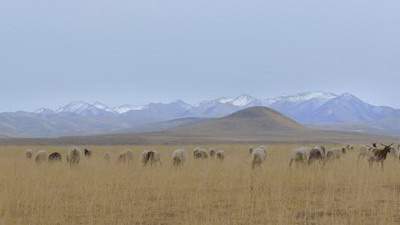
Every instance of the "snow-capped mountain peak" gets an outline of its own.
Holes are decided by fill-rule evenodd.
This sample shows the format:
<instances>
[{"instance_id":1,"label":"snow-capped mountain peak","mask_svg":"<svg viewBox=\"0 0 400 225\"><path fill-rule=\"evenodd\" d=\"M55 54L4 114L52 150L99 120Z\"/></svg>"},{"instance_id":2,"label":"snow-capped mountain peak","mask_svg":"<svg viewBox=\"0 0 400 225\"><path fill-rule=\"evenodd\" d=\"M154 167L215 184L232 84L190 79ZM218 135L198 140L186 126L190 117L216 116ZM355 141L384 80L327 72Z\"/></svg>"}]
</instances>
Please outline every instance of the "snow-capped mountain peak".
<instances>
[{"instance_id":1,"label":"snow-capped mountain peak","mask_svg":"<svg viewBox=\"0 0 400 225\"><path fill-rule=\"evenodd\" d=\"M131 105L125 104L127 105L123 105L113 108L114 111L120 114L121 114L131 111L138 111L143 110L147 108L147 106L143 105Z\"/></svg>"},{"instance_id":2,"label":"snow-capped mountain peak","mask_svg":"<svg viewBox=\"0 0 400 225\"><path fill-rule=\"evenodd\" d=\"M34 113L41 114L51 114L55 113L54 110L47 108L40 108L36 110L35 109Z\"/></svg>"},{"instance_id":3,"label":"snow-capped mountain peak","mask_svg":"<svg viewBox=\"0 0 400 225\"><path fill-rule=\"evenodd\" d=\"M255 101L257 101L257 99L251 96L247 95L242 95L237 97L231 101L230 102L232 105L242 107L246 106L250 104Z\"/></svg>"},{"instance_id":4,"label":"snow-capped mountain peak","mask_svg":"<svg viewBox=\"0 0 400 225\"><path fill-rule=\"evenodd\" d=\"M61 112L68 113L79 113L89 108L90 108L91 105L89 103L82 101L74 101L56 110L57 113L63 113Z\"/></svg>"},{"instance_id":5,"label":"snow-capped mountain peak","mask_svg":"<svg viewBox=\"0 0 400 225\"><path fill-rule=\"evenodd\" d=\"M217 102L224 104L231 102L235 99L233 98L221 97L223 98L219 98L218 97Z\"/></svg>"},{"instance_id":6,"label":"snow-capped mountain peak","mask_svg":"<svg viewBox=\"0 0 400 225\"><path fill-rule=\"evenodd\" d=\"M93 105L95 108L109 112L115 112L112 108L100 102L97 102L93 103Z\"/></svg>"},{"instance_id":7,"label":"snow-capped mountain peak","mask_svg":"<svg viewBox=\"0 0 400 225\"><path fill-rule=\"evenodd\" d=\"M265 101L268 106L277 102L284 102L299 103L311 100L328 101L337 97L339 96L337 95L332 93L326 92L305 92L294 95L290 95L267 99Z\"/></svg>"}]
</instances>

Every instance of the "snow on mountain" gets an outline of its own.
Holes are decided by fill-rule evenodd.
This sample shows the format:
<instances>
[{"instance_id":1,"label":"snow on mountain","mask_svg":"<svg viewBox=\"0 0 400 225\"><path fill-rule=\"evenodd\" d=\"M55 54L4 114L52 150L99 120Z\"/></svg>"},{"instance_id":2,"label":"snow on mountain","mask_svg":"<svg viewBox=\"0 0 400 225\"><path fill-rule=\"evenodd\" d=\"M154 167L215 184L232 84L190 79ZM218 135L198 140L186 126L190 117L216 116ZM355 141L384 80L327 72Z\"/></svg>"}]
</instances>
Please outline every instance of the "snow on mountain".
<instances>
[{"instance_id":1,"label":"snow on mountain","mask_svg":"<svg viewBox=\"0 0 400 225\"><path fill-rule=\"evenodd\" d=\"M114 111L120 114L121 114L131 111L138 111L143 110L147 108L147 106L143 105L123 105L113 108L113 112Z\"/></svg>"},{"instance_id":2,"label":"snow on mountain","mask_svg":"<svg viewBox=\"0 0 400 225\"><path fill-rule=\"evenodd\" d=\"M74 101L56 110L57 113L76 113L78 114L90 108L91 106L90 104L82 101Z\"/></svg>"},{"instance_id":3,"label":"snow on mountain","mask_svg":"<svg viewBox=\"0 0 400 225\"><path fill-rule=\"evenodd\" d=\"M74 101L56 110L56 113L70 113L87 116L92 115L102 115L108 113L116 113L113 109L102 103L98 102L93 103L93 104L82 101Z\"/></svg>"},{"instance_id":4,"label":"snow on mountain","mask_svg":"<svg viewBox=\"0 0 400 225\"><path fill-rule=\"evenodd\" d=\"M294 95L283 96L272 98L270 98L263 101L268 105L271 105L278 102L284 102L299 103L311 100L326 101L338 97L337 95L332 93L326 92L306 92Z\"/></svg>"},{"instance_id":5,"label":"snow on mountain","mask_svg":"<svg viewBox=\"0 0 400 225\"><path fill-rule=\"evenodd\" d=\"M34 113L39 114L54 114L55 112L54 110L47 108L40 108L35 111L34 112Z\"/></svg>"},{"instance_id":6,"label":"snow on mountain","mask_svg":"<svg viewBox=\"0 0 400 225\"><path fill-rule=\"evenodd\" d=\"M241 95L229 102L231 104L235 106L244 107L249 105L255 102L259 101L259 100L251 96L247 95Z\"/></svg>"},{"instance_id":7,"label":"snow on mountain","mask_svg":"<svg viewBox=\"0 0 400 225\"><path fill-rule=\"evenodd\" d=\"M93 105L95 108L106 111L106 112L110 112L114 113L115 111L110 107L104 104L99 102L95 102Z\"/></svg>"}]
</instances>

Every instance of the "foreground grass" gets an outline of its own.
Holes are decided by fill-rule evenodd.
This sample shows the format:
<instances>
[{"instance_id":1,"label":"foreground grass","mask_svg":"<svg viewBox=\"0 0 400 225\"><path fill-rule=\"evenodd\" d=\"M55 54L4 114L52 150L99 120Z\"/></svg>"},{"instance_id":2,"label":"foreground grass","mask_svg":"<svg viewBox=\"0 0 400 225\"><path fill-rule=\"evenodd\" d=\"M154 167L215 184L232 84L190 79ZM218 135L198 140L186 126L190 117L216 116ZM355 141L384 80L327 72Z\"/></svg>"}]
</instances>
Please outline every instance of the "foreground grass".
<instances>
[{"instance_id":1,"label":"foreground grass","mask_svg":"<svg viewBox=\"0 0 400 225\"><path fill-rule=\"evenodd\" d=\"M323 168L316 166L288 169L288 154L293 145L271 145L269 157L262 167L254 171L250 169L249 157L247 151L248 146L240 145L221 145L216 148L226 150L226 160L221 163L213 160L195 161L191 158L191 151L186 152L189 159L182 169L171 168L170 155L175 147L151 146L161 152L164 165L151 168L143 168L139 161L139 155L143 147L91 147L96 155L91 160L82 162L77 168L69 168L65 163L39 166L23 158L25 147L2 147L0 151L0 224L63 225L129 225L133 224L148 225L165 224L178 225L271 224L275 225L300 224L350 224L355 225L400 224L400 163L392 159L387 160L384 172L377 168L369 169L366 162L356 163L356 153L349 153L345 158L328 164ZM132 165L119 165L114 162L107 164L101 157L105 151L112 152L114 161L118 153L127 149L135 150L136 160ZM59 147L32 147L34 149L63 150ZM188 150L194 146L186 146Z\"/></svg>"}]
</instances>

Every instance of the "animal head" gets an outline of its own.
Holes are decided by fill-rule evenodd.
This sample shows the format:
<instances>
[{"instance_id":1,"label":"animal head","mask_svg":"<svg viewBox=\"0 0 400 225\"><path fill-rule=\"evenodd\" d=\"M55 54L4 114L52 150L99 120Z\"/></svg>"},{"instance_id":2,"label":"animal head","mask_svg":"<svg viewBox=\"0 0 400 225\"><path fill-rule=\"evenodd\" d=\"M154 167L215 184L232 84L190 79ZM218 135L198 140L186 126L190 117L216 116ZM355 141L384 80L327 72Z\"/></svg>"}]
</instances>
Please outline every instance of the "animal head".
<instances>
[{"instance_id":1,"label":"animal head","mask_svg":"<svg viewBox=\"0 0 400 225\"><path fill-rule=\"evenodd\" d=\"M389 145L381 144L384 148L383 151L388 152L392 151L393 150L394 150L393 146L394 144L393 143Z\"/></svg>"}]
</instances>

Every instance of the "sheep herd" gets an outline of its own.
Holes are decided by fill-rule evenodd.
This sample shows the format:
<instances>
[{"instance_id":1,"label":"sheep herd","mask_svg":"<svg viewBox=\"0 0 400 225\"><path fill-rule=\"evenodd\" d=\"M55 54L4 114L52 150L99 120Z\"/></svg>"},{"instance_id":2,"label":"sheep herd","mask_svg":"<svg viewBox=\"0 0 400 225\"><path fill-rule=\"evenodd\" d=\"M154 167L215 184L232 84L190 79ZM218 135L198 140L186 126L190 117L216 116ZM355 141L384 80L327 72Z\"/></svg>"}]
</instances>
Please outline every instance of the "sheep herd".
<instances>
[{"instance_id":1,"label":"sheep herd","mask_svg":"<svg viewBox=\"0 0 400 225\"><path fill-rule=\"evenodd\" d=\"M41 164L46 162L50 163L57 162L62 162L64 158L60 152L49 152L42 150L37 151L36 153L32 150L25 150L25 158L31 160L32 160L38 164ZM71 166L78 165L82 159L90 159L93 153L92 151L86 148L82 150L82 149L75 147L70 149L66 152L65 159L68 165ZM225 157L224 151L220 150L211 149L207 150L206 148L198 147L193 150L193 155L194 159L203 159L214 158L220 161L224 161ZM141 153L141 163L145 166L149 166L162 165L160 153L155 150L146 150ZM173 151L171 157L172 165L178 167L184 165L187 158L185 149L181 148ZM115 161L120 164L131 164L134 160L134 153L129 150L119 153ZM112 161L112 154L109 152L105 152L103 156L104 161L108 163Z\"/></svg>"},{"instance_id":2,"label":"sheep herd","mask_svg":"<svg viewBox=\"0 0 400 225\"><path fill-rule=\"evenodd\" d=\"M327 149L325 146L305 147L299 147L292 150L289 156L289 167L303 165L309 165L317 163L323 166L328 162L342 158L345 155L350 151L356 151L355 147L347 144L346 146ZM371 168L375 162L380 164L382 168L388 154L400 160L400 145L386 145L382 144L378 145L375 143L371 145L364 145L358 148L358 160L366 158ZM36 152L28 150L24 153L26 158L40 164L47 162L51 163L58 162L62 162L64 158L62 154L58 152L49 152L42 150ZM195 147L192 152L194 160L201 160L214 159L220 162L225 161L225 151L212 148L208 149L203 147ZM84 159L90 159L94 155L92 151L86 148L82 149L75 147L68 150L65 155L65 160L70 167L77 165ZM251 166L252 169L259 167L266 161L268 153L267 147L263 146L249 148L248 152L250 156ZM141 163L145 166L151 166L162 165L160 153L155 150L146 150L141 153ZM187 151L183 147L172 152L171 157L171 164L176 167L180 167L184 165L187 160ZM131 164L134 159L134 155L132 151L128 150L117 155L116 162L120 164ZM108 163L112 161L112 155L109 151L103 154L104 161Z\"/></svg>"}]
</instances>

